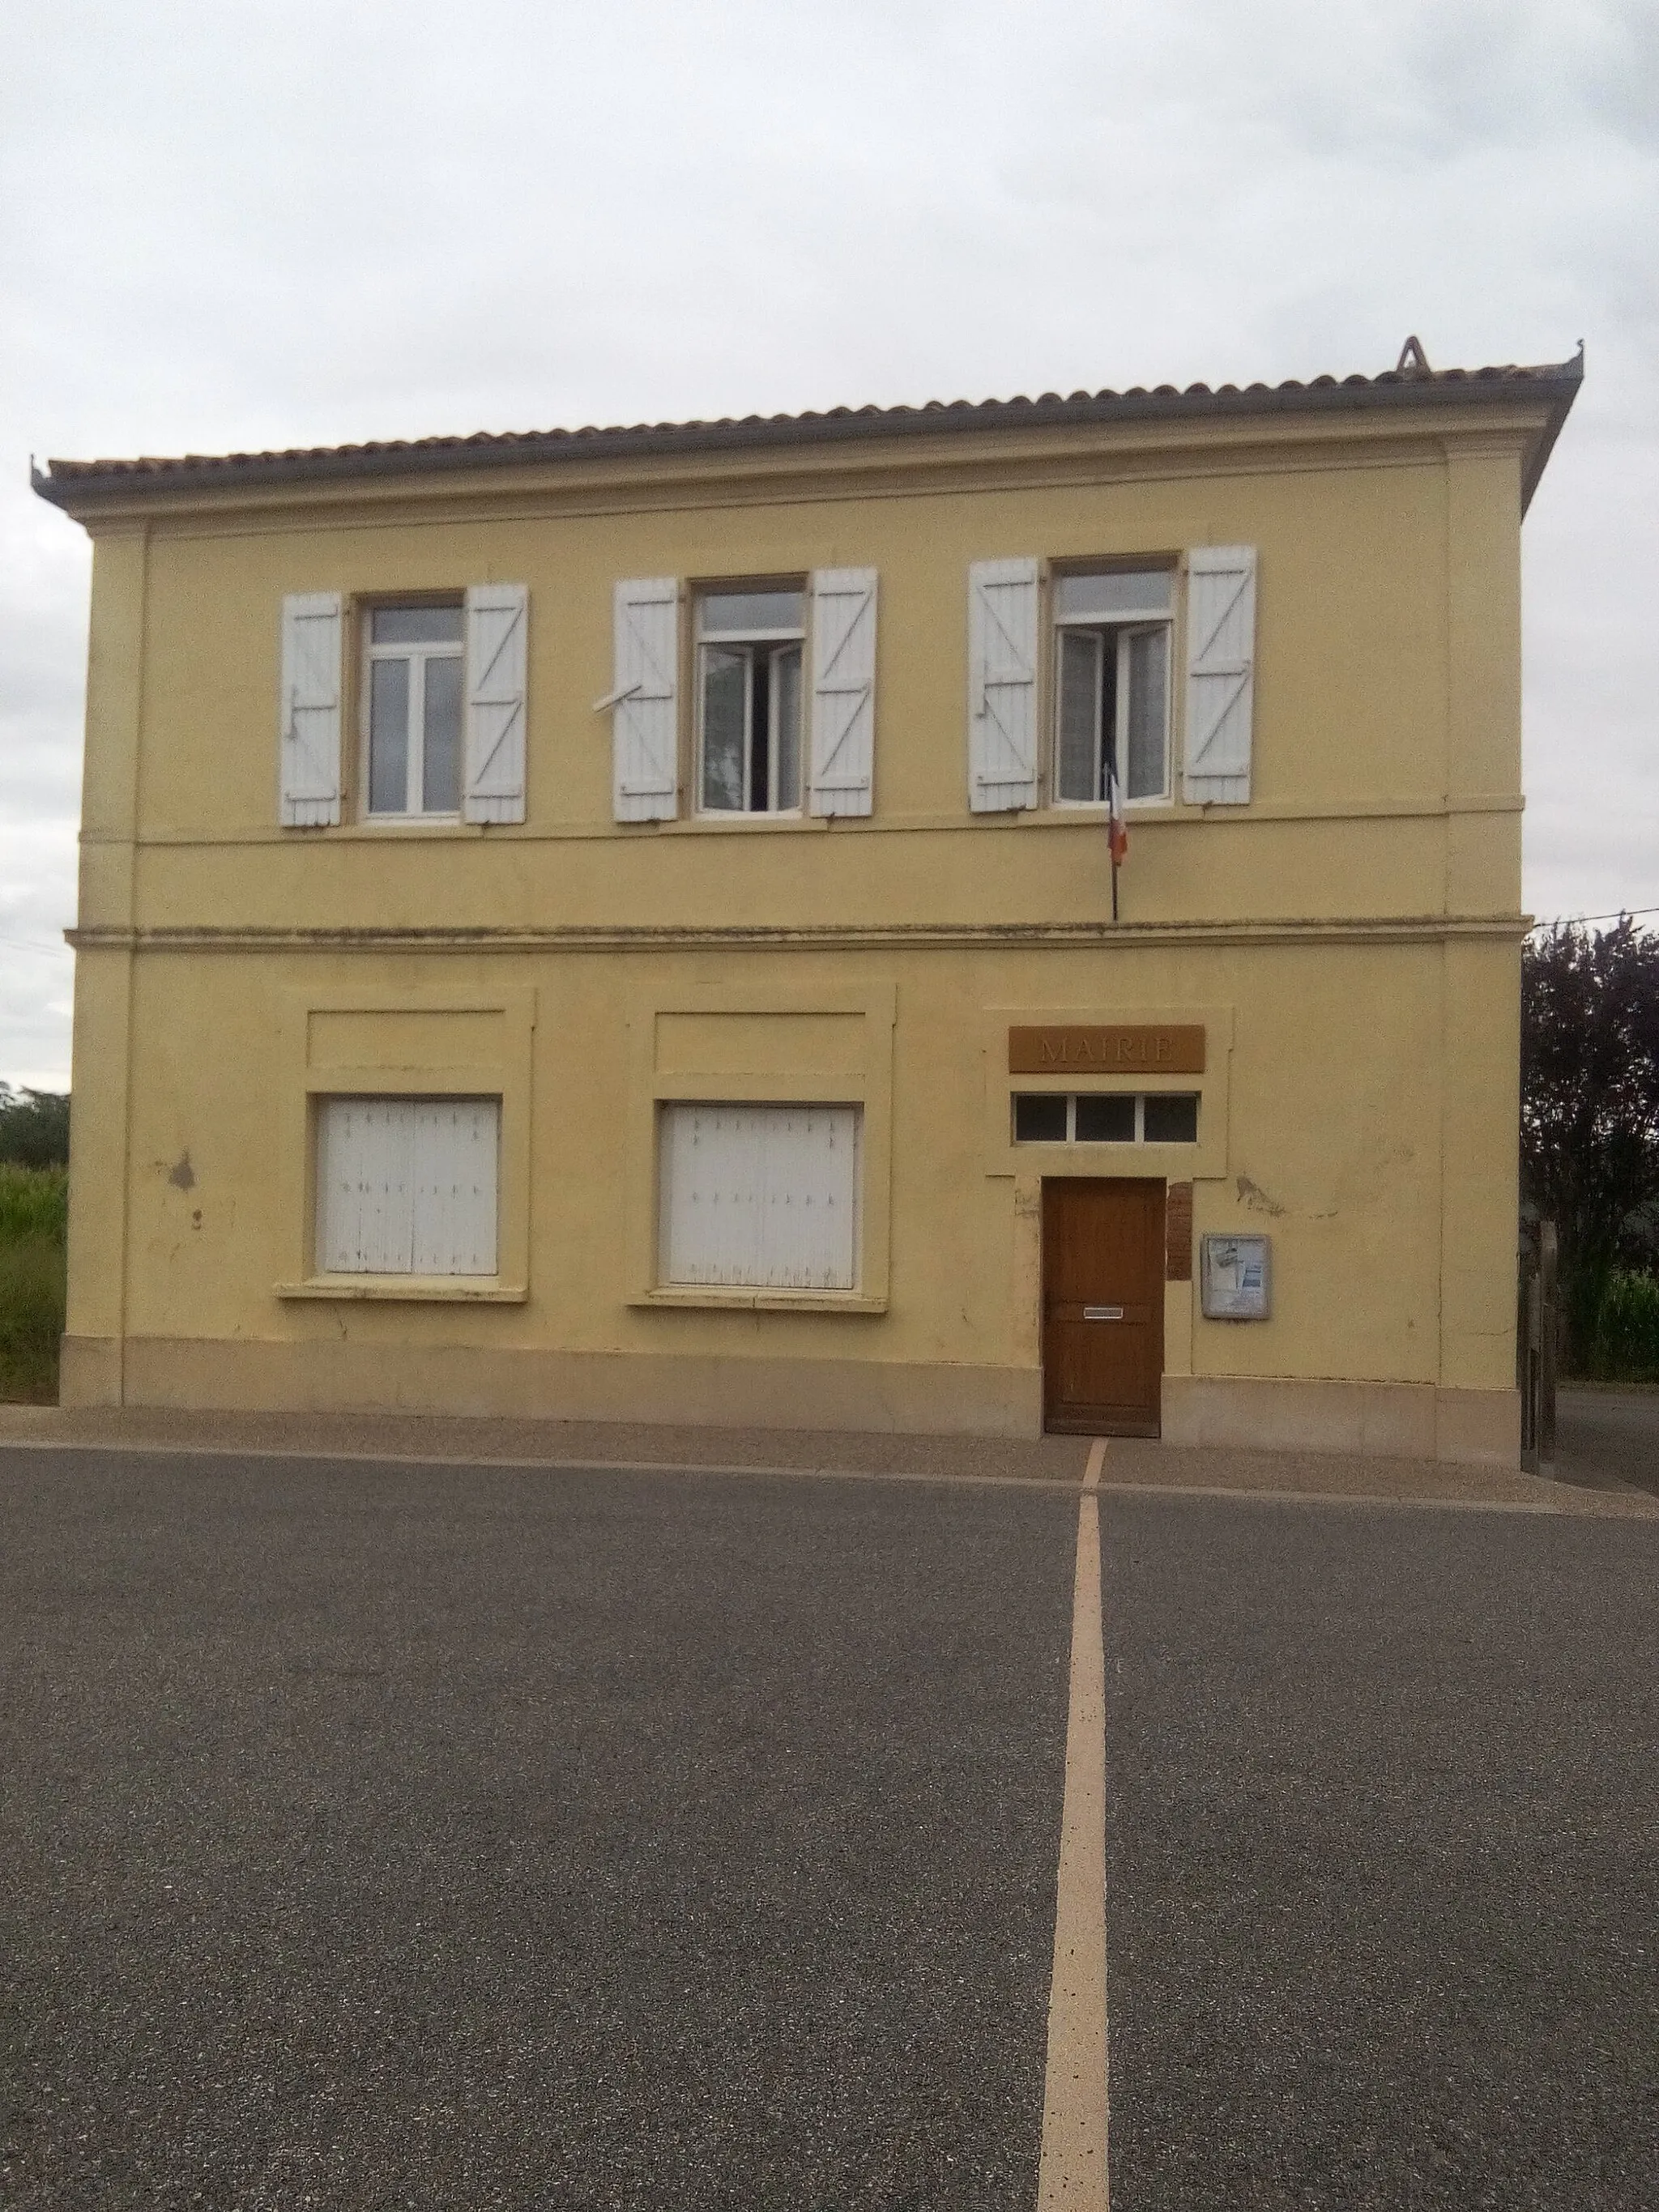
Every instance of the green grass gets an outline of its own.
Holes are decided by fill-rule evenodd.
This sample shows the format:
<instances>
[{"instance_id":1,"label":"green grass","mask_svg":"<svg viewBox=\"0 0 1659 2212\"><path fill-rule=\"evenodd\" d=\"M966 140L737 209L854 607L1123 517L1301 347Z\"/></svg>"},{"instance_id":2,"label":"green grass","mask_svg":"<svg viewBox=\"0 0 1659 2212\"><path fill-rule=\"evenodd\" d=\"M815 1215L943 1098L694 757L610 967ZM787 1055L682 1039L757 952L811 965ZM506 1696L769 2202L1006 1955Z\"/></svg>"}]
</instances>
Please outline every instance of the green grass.
<instances>
[{"instance_id":1,"label":"green grass","mask_svg":"<svg viewBox=\"0 0 1659 2212\"><path fill-rule=\"evenodd\" d=\"M0 1163L0 1400L51 1402L57 1398L59 1341L64 1326L67 1179L61 1168L32 1169Z\"/></svg>"},{"instance_id":2,"label":"green grass","mask_svg":"<svg viewBox=\"0 0 1659 2212\"><path fill-rule=\"evenodd\" d=\"M33 1169L0 1162L0 1245L41 1237L62 1243L65 1236L67 1208L67 1175L58 1168Z\"/></svg>"}]
</instances>

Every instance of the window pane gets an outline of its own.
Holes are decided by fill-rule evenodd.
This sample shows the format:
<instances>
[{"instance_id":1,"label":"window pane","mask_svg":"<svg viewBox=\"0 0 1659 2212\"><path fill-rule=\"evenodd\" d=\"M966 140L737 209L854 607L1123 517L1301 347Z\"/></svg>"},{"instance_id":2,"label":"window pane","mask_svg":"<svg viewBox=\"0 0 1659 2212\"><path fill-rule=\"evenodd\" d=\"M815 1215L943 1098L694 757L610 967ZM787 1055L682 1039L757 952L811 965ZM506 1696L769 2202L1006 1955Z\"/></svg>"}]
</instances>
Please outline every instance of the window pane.
<instances>
[{"instance_id":1,"label":"window pane","mask_svg":"<svg viewBox=\"0 0 1659 2212\"><path fill-rule=\"evenodd\" d=\"M1065 1094L1020 1094L1014 1100L1015 1139L1018 1142L1063 1142L1066 1139L1067 1100Z\"/></svg>"},{"instance_id":2,"label":"window pane","mask_svg":"<svg viewBox=\"0 0 1659 2212\"><path fill-rule=\"evenodd\" d=\"M1199 1097L1193 1094L1148 1095L1144 1102L1144 1128L1146 1143L1196 1143Z\"/></svg>"},{"instance_id":3,"label":"window pane","mask_svg":"<svg viewBox=\"0 0 1659 2212\"><path fill-rule=\"evenodd\" d=\"M775 733L776 769L775 805L779 811L794 811L800 805L801 710L801 649L797 646L779 650L773 656L773 727Z\"/></svg>"},{"instance_id":4,"label":"window pane","mask_svg":"<svg viewBox=\"0 0 1659 2212\"><path fill-rule=\"evenodd\" d=\"M1170 611L1172 574L1167 569L1133 572L1111 572L1086 575L1066 575L1056 579L1056 614L1061 618L1118 618L1127 616L1166 613Z\"/></svg>"},{"instance_id":5,"label":"window pane","mask_svg":"<svg viewBox=\"0 0 1659 2212\"><path fill-rule=\"evenodd\" d=\"M705 594L700 602L702 634L743 635L758 630L798 629L803 627L803 593L798 591Z\"/></svg>"},{"instance_id":6,"label":"window pane","mask_svg":"<svg viewBox=\"0 0 1659 2212\"><path fill-rule=\"evenodd\" d=\"M1133 1095L1079 1096L1076 1103L1076 1136L1079 1142L1133 1142L1134 1139L1135 1101Z\"/></svg>"},{"instance_id":7,"label":"window pane","mask_svg":"<svg viewBox=\"0 0 1659 2212\"><path fill-rule=\"evenodd\" d=\"M459 655L429 659L425 665L422 805L424 811L453 813L459 811L461 707L461 661Z\"/></svg>"},{"instance_id":8,"label":"window pane","mask_svg":"<svg viewBox=\"0 0 1659 2212\"><path fill-rule=\"evenodd\" d=\"M458 606L382 607L371 611L371 637L374 644L461 643L463 609Z\"/></svg>"},{"instance_id":9,"label":"window pane","mask_svg":"<svg viewBox=\"0 0 1659 2212\"><path fill-rule=\"evenodd\" d=\"M1126 795L1129 799L1158 798L1165 793L1165 737L1169 631L1164 628L1134 634L1127 641L1129 667Z\"/></svg>"},{"instance_id":10,"label":"window pane","mask_svg":"<svg viewBox=\"0 0 1659 2212\"><path fill-rule=\"evenodd\" d=\"M401 658L371 662L371 674L368 808L371 813L403 813L408 810L407 779L410 664Z\"/></svg>"},{"instance_id":11,"label":"window pane","mask_svg":"<svg viewBox=\"0 0 1659 2212\"><path fill-rule=\"evenodd\" d=\"M1096 633L1061 633L1058 763L1058 794L1063 800L1094 801L1102 795L1099 751L1102 641Z\"/></svg>"},{"instance_id":12,"label":"window pane","mask_svg":"<svg viewBox=\"0 0 1659 2212\"><path fill-rule=\"evenodd\" d=\"M745 802L744 761L750 662L749 654L715 648L703 649L702 807L717 811L742 811Z\"/></svg>"}]
</instances>

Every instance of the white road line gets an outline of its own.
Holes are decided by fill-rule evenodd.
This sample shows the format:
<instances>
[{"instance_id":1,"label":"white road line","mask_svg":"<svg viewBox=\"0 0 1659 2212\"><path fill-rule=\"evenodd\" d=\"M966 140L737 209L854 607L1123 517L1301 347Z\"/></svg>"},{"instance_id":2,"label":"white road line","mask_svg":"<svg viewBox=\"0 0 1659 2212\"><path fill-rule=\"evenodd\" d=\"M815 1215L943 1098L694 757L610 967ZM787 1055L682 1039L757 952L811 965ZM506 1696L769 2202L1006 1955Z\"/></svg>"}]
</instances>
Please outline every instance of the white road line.
<instances>
[{"instance_id":1,"label":"white road line","mask_svg":"<svg viewBox=\"0 0 1659 2212\"><path fill-rule=\"evenodd\" d=\"M1096 1437L1091 1443L1085 1467L1082 1486L1085 1491L1097 1490L1100 1483L1108 1441L1103 1437Z\"/></svg>"},{"instance_id":2,"label":"white road line","mask_svg":"<svg viewBox=\"0 0 1659 2212\"><path fill-rule=\"evenodd\" d=\"M1104 1865L1104 1669L1102 1615L1099 1504L1094 1492L1104 1446L1091 1450L1079 1510L1066 1747L1038 2193L1038 2212L1106 2212L1108 2105Z\"/></svg>"}]
</instances>

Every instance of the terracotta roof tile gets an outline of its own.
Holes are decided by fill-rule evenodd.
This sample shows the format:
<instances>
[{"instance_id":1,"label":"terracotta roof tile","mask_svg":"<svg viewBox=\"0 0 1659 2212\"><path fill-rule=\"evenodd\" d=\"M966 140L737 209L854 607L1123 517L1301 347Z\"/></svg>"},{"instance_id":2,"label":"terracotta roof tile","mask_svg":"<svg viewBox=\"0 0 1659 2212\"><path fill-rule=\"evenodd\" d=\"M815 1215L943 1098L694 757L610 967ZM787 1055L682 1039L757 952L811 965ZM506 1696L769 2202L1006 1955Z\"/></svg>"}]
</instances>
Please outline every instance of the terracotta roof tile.
<instances>
[{"instance_id":1,"label":"terracotta roof tile","mask_svg":"<svg viewBox=\"0 0 1659 2212\"><path fill-rule=\"evenodd\" d=\"M210 455L50 460L33 486L46 499L71 507L88 498L239 483L406 473L541 461L838 441L859 437L1211 415L1248 415L1412 404L1469 404L1532 389L1556 402L1563 416L1583 376L1583 349L1575 359L1559 363L1429 371L1405 367L1371 376L1322 374L1304 382L1140 386L984 401L931 401L919 406L840 406L824 411L514 433L490 433Z\"/></svg>"}]
</instances>

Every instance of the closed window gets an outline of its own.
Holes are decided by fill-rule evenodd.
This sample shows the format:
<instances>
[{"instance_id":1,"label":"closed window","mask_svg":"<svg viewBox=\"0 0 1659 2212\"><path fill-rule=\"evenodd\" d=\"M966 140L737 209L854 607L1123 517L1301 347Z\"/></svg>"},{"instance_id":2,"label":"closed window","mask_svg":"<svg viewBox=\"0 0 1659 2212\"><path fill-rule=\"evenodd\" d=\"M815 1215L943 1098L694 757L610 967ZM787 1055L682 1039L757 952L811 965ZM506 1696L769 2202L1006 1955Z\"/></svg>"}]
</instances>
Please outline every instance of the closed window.
<instances>
[{"instance_id":1,"label":"closed window","mask_svg":"<svg viewBox=\"0 0 1659 2212\"><path fill-rule=\"evenodd\" d=\"M847 1291L856 1287L858 1265L860 1108L851 1104L696 1103L666 1103L659 1111L659 1279L664 1285L703 1285L777 1290Z\"/></svg>"},{"instance_id":2,"label":"closed window","mask_svg":"<svg viewBox=\"0 0 1659 2212\"><path fill-rule=\"evenodd\" d=\"M1017 1143L1194 1144L1198 1138L1199 1094L1092 1094L1017 1093L1013 1099L1014 1138Z\"/></svg>"},{"instance_id":3,"label":"closed window","mask_svg":"<svg viewBox=\"0 0 1659 2212\"><path fill-rule=\"evenodd\" d=\"M1174 576L1167 568L1059 574L1053 584L1056 659L1054 791L1058 804L1097 804L1109 799L1114 777L1125 801L1162 799L1169 795L1170 667Z\"/></svg>"},{"instance_id":4,"label":"closed window","mask_svg":"<svg viewBox=\"0 0 1659 2212\"><path fill-rule=\"evenodd\" d=\"M450 605L416 605L374 606L365 612L364 682L366 738L365 811L371 818L458 817L460 809L463 707L463 607L459 602Z\"/></svg>"},{"instance_id":5,"label":"closed window","mask_svg":"<svg viewBox=\"0 0 1659 2212\"><path fill-rule=\"evenodd\" d=\"M500 1101L495 1098L328 1097L318 1101L316 1266L318 1273L492 1276L496 1273Z\"/></svg>"},{"instance_id":6,"label":"closed window","mask_svg":"<svg viewBox=\"0 0 1659 2212\"><path fill-rule=\"evenodd\" d=\"M700 809L708 813L784 814L800 811L802 779L802 668L805 593L800 587L705 592L697 599Z\"/></svg>"}]
</instances>

